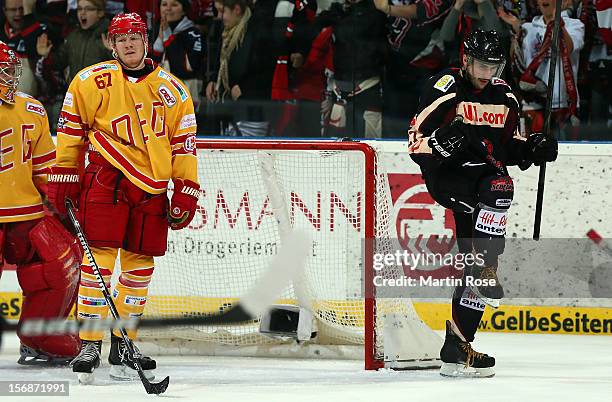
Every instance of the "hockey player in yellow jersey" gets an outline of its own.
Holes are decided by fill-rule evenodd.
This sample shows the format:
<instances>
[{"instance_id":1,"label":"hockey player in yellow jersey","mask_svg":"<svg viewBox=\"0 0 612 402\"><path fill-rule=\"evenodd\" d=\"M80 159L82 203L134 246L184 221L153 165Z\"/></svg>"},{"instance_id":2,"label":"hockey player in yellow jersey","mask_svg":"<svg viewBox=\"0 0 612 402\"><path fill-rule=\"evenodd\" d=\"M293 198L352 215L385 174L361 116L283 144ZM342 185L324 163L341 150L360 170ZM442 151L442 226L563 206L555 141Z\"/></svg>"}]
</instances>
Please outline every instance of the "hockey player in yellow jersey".
<instances>
[{"instance_id":1,"label":"hockey player in yellow jersey","mask_svg":"<svg viewBox=\"0 0 612 402\"><path fill-rule=\"evenodd\" d=\"M55 162L55 146L50 134L47 115L42 104L30 96L16 91L21 72L21 63L17 55L4 43L0 41L0 276L5 262L16 265L17 278L24 296L20 319L66 317L70 312L76 298L81 252L75 239L55 217L45 215L41 194L46 184L46 169ZM81 341L74 335L27 337L18 332L21 343L19 364L66 363L78 354Z\"/></svg>"},{"instance_id":2,"label":"hockey player in yellow jersey","mask_svg":"<svg viewBox=\"0 0 612 402\"><path fill-rule=\"evenodd\" d=\"M168 227L175 230L185 228L194 216L199 195L195 146L196 124L192 100L184 84L146 57L147 42L146 25L137 14L118 14L111 22L108 36L115 60L96 64L80 71L74 78L67 91L58 123L57 161L49 177L49 199L60 213L65 213L64 200L69 198L78 203L78 216L101 272L108 286L118 256L122 270L117 285L110 292L122 318L142 316L147 298L148 288L154 269L154 256L162 256L166 251ZM81 268L81 278L78 301L78 320L98 320L106 318L109 311L90 263L85 256ZM103 333L98 331L80 331L80 337L83 342L81 352L73 362L73 369L83 383L93 380L93 370L100 365L100 350ZM138 378L119 333L115 332L111 337L110 376L117 379ZM83 175L78 174L79 153L87 145L89 163ZM147 377L153 378L152 371L157 366L154 360L143 356L141 363ZM169 204L166 193L170 179L175 187ZM135 338L135 331L128 331L129 338Z\"/></svg>"}]
</instances>

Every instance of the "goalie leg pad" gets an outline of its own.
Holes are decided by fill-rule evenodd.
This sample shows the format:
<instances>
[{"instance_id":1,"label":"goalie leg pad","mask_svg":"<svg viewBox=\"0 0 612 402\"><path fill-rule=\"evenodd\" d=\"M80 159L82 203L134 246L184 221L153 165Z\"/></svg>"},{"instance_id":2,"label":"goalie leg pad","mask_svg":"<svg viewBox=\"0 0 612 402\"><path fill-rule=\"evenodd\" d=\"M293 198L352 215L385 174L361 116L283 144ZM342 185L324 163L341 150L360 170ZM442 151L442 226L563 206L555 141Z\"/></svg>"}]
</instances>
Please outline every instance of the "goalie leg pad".
<instances>
[{"instance_id":1,"label":"goalie leg pad","mask_svg":"<svg viewBox=\"0 0 612 402\"><path fill-rule=\"evenodd\" d=\"M121 250L120 255L122 272L119 277L118 282L112 296L120 316L125 319L136 318L142 316L146 304L148 293L148 286L151 280L154 269L154 264L153 257L136 254L125 250ZM137 332L134 330L127 330L128 335L131 339L135 339ZM115 336L120 336L119 331L114 331Z\"/></svg>"},{"instance_id":2,"label":"goalie leg pad","mask_svg":"<svg viewBox=\"0 0 612 402\"><path fill-rule=\"evenodd\" d=\"M166 194L154 195L147 194L138 188L144 200L138 203L130 210L130 214L124 248L129 251L138 254L150 256L164 256L167 247L168 225L167 215L169 202Z\"/></svg>"},{"instance_id":3,"label":"goalie leg pad","mask_svg":"<svg viewBox=\"0 0 612 402\"><path fill-rule=\"evenodd\" d=\"M55 217L47 216L36 223L28 232L29 242L35 255L27 264L22 261L17 263L17 277L24 294L24 299L20 321L35 318L57 318L67 317L75 302L79 276L79 266L82 254L76 240L62 225ZM76 356L80 348L80 340L74 335L48 336L29 337L18 334L23 344L53 357L65 356L70 357ZM18 229L18 237L24 232Z\"/></svg>"},{"instance_id":4,"label":"goalie leg pad","mask_svg":"<svg viewBox=\"0 0 612 402\"><path fill-rule=\"evenodd\" d=\"M122 190L122 182L127 182L119 170L111 166L102 166L92 162L87 168L85 173L79 206L80 223L91 247L106 247L121 248L123 242L129 217L129 208Z\"/></svg>"}]
</instances>

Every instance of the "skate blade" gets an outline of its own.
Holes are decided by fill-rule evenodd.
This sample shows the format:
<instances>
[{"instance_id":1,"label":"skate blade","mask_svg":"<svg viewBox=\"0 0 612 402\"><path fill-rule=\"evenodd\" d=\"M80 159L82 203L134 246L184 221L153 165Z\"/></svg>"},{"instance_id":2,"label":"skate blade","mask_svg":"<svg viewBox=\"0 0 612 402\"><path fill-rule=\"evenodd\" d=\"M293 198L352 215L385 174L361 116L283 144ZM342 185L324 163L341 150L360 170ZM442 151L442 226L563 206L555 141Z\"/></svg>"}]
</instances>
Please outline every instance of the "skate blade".
<instances>
[{"instance_id":1,"label":"skate blade","mask_svg":"<svg viewBox=\"0 0 612 402\"><path fill-rule=\"evenodd\" d=\"M492 377L496 374L493 367L483 368L466 367L465 364L455 363L443 363L440 371L440 375L447 377L479 378L487 378Z\"/></svg>"},{"instance_id":2,"label":"skate blade","mask_svg":"<svg viewBox=\"0 0 612 402\"><path fill-rule=\"evenodd\" d=\"M110 378L120 381L130 381L139 380L138 372L124 365L111 365L109 373ZM155 375L154 370L143 370L146 378L150 381L154 379Z\"/></svg>"},{"instance_id":3,"label":"skate blade","mask_svg":"<svg viewBox=\"0 0 612 402\"><path fill-rule=\"evenodd\" d=\"M478 291L477 287L473 286L471 289L473 293L475 293L478 298L484 303L493 308L497 309L500 305L501 299L497 299L489 298L484 296Z\"/></svg>"},{"instance_id":4,"label":"skate blade","mask_svg":"<svg viewBox=\"0 0 612 402\"><path fill-rule=\"evenodd\" d=\"M21 365L32 366L47 367L51 367L68 366L72 358L43 359L42 358L21 356L18 360L17 363Z\"/></svg>"},{"instance_id":5,"label":"skate blade","mask_svg":"<svg viewBox=\"0 0 612 402\"><path fill-rule=\"evenodd\" d=\"M94 381L94 374L92 373L77 373L78 380L80 384L87 385L89 385L93 383Z\"/></svg>"}]
</instances>

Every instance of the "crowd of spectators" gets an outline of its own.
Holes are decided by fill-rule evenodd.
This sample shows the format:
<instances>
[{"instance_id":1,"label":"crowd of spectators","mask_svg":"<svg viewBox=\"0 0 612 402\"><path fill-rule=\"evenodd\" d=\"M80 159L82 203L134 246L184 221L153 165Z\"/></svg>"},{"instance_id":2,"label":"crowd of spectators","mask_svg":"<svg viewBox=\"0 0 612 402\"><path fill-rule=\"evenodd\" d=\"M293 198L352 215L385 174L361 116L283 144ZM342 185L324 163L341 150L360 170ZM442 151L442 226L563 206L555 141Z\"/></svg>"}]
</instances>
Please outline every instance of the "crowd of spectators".
<instances>
[{"instance_id":1,"label":"crowd of spectators","mask_svg":"<svg viewBox=\"0 0 612 402\"><path fill-rule=\"evenodd\" d=\"M47 108L53 128L68 84L80 69L112 57L106 33L110 17L120 12L138 12L149 23L149 57L183 80L194 98L201 134L243 136L331 136L403 138L418 105L419 94L426 78L445 68L460 68L463 37L475 28L500 31L508 57L502 78L514 89L523 104L522 132L541 131L548 79L555 0L317 0L1 0L0 38L19 54L24 66L19 89L39 99ZM561 140L610 139L611 115L612 10L610 0L563 0L558 65L552 93L553 127Z\"/></svg>"}]
</instances>

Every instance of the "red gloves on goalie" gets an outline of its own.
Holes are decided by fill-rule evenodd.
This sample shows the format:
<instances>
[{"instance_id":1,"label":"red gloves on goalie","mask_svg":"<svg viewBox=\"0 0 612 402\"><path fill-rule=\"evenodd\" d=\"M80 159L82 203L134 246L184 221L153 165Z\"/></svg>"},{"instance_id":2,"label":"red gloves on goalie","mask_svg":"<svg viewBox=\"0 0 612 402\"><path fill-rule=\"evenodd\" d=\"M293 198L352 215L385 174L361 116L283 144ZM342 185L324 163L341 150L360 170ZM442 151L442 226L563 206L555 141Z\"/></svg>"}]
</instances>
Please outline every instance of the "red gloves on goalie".
<instances>
[{"instance_id":1,"label":"red gloves on goalie","mask_svg":"<svg viewBox=\"0 0 612 402\"><path fill-rule=\"evenodd\" d=\"M168 219L169 225L172 230L178 230L187 227L194 217L200 192L200 185L190 180L177 179L173 179L174 187L174 192L171 199L170 208Z\"/></svg>"},{"instance_id":2,"label":"red gloves on goalie","mask_svg":"<svg viewBox=\"0 0 612 402\"><path fill-rule=\"evenodd\" d=\"M70 198L77 205L81 189L79 176L77 168L52 166L48 175L47 196L50 203L60 215L66 215L66 210L64 202L66 198Z\"/></svg>"}]
</instances>

